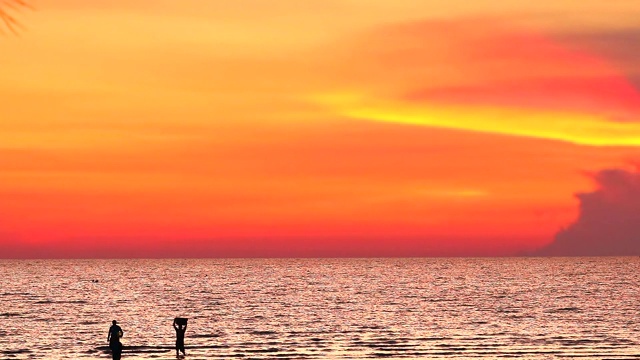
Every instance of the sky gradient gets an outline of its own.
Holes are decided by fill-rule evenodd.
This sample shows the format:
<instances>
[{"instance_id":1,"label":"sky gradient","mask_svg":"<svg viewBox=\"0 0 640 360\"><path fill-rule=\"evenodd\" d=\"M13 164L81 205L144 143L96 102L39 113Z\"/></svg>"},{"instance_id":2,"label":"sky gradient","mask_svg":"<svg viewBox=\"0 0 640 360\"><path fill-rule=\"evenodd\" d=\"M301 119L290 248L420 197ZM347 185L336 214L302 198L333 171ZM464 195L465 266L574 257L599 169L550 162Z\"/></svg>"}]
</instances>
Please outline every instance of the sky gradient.
<instances>
[{"instance_id":1,"label":"sky gradient","mask_svg":"<svg viewBox=\"0 0 640 360\"><path fill-rule=\"evenodd\" d=\"M0 245L7 249L2 257L449 256L522 254L545 246L580 216L580 199L573 194L597 190L601 181L590 174L613 168L635 171L640 147L640 48L632 46L640 36L640 2L583 0L499 1L338 0L134 1L39 0L34 11L24 11L18 16L25 29L16 36L0 36Z\"/></svg>"}]
</instances>

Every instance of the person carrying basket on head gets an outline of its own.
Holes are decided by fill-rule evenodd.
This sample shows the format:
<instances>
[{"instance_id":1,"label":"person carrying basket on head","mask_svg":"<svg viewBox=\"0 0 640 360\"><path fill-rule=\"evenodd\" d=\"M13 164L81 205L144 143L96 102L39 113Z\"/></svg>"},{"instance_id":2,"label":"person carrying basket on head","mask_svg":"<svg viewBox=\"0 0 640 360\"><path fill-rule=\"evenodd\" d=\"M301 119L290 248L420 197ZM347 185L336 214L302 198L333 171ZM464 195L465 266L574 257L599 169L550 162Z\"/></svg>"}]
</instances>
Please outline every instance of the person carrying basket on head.
<instances>
[{"instance_id":1,"label":"person carrying basket on head","mask_svg":"<svg viewBox=\"0 0 640 360\"><path fill-rule=\"evenodd\" d=\"M184 341L185 334L187 327L187 320L189 319L183 318L174 318L173 326L176 332L176 356L179 356L179 350L184 355L186 355Z\"/></svg>"}]
</instances>

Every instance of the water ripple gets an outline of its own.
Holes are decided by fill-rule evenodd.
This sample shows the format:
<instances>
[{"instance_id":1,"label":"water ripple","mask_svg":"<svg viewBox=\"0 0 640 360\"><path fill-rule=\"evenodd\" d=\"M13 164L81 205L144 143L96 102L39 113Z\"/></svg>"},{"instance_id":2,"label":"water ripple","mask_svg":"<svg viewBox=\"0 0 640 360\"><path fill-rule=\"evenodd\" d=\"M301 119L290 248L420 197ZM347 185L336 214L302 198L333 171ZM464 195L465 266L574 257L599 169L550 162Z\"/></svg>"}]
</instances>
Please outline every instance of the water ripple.
<instances>
[{"instance_id":1,"label":"water ripple","mask_svg":"<svg viewBox=\"0 0 640 360\"><path fill-rule=\"evenodd\" d=\"M515 358L640 359L640 318L637 313L640 262L637 258L556 259L425 259L261 260L148 260L0 261L0 277L4 278L0 295L0 318L6 323L0 333L0 359L87 359L107 356L106 333L112 319L117 319L124 330L124 354L138 359L159 359L173 356L175 336L171 323L174 316L190 317L186 345L188 357L193 360L217 358L266 359L296 359Z\"/></svg>"}]
</instances>

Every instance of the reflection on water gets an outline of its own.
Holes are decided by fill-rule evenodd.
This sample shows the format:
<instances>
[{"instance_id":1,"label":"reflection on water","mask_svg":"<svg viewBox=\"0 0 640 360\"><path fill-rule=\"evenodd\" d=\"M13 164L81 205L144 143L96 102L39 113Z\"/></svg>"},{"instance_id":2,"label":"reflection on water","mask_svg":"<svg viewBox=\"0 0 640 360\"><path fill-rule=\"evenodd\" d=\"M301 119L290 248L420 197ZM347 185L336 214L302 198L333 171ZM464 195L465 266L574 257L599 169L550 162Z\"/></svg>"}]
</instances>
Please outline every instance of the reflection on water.
<instances>
[{"instance_id":1,"label":"reflection on water","mask_svg":"<svg viewBox=\"0 0 640 360\"><path fill-rule=\"evenodd\" d=\"M116 260L0 261L0 359L61 359L108 358L107 333L111 320L116 319L123 328L124 359L175 359L173 317L190 317L186 341L188 359L237 358L258 359L395 358L470 358L521 357L531 359L576 358L640 359L640 258L438 259L236 260Z\"/></svg>"}]
</instances>

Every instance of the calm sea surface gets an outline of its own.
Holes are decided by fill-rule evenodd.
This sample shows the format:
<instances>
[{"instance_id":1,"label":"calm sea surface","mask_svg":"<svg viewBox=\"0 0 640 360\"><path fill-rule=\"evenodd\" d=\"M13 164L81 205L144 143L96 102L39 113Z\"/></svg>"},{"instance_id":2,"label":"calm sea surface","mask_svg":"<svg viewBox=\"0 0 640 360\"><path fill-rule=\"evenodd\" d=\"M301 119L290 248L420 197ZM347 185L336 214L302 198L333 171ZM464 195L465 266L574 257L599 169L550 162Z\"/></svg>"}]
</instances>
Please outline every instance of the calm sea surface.
<instances>
[{"instance_id":1,"label":"calm sea surface","mask_svg":"<svg viewBox=\"0 0 640 360\"><path fill-rule=\"evenodd\" d=\"M430 358L486 358L517 357L531 359L574 358L640 359L640 257L622 258L410 259L262 260L116 260L0 261L0 359L108 359L107 332L112 319L118 320L123 329L124 359L175 359L175 333L171 326L174 316L190 317L186 339L187 359L239 358L244 359Z\"/></svg>"}]
</instances>

